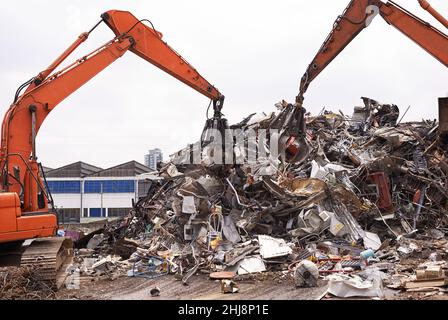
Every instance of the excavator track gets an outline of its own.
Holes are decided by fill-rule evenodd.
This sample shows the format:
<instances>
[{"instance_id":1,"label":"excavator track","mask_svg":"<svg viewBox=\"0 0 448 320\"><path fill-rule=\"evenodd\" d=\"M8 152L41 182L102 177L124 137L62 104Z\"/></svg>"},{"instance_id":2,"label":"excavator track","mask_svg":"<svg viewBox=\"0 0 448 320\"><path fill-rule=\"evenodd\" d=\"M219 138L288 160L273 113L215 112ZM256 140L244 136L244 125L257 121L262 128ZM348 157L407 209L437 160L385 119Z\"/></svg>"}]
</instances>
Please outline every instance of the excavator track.
<instances>
[{"instance_id":1,"label":"excavator track","mask_svg":"<svg viewBox=\"0 0 448 320\"><path fill-rule=\"evenodd\" d=\"M73 241L69 238L56 237L52 238L47 238L35 239L24 251L21 258L21 266L37 268L37 279L48 283L52 287L57 289L61 287L65 280L67 267L71 264L73 257Z\"/></svg>"}]
</instances>

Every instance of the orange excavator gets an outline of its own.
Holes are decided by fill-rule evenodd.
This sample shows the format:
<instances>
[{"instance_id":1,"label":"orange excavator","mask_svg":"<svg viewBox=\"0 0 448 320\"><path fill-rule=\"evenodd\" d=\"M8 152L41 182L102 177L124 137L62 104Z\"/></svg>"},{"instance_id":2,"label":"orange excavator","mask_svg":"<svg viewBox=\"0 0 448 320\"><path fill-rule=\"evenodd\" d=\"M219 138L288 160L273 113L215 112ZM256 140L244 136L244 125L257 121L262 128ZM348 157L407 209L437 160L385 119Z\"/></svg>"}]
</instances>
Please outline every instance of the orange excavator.
<instances>
[{"instance_id":1,"label":"orange excavator","mask_svg":"<svg viewBox=\"0 0 448 320\"><path fill-rule=\"evenodd\" d=\"M304 115L306 111L303 107L304 95L312 81L339 55L360 32L369 26L372 21L378 14L389 24L396 28L448 68L448 36L444 33L392 1L384 2L380 0L351 0L344 12L336 19L331 32L325 40L315 57L308 67L301 79L299 91L294 108L290 104L292 117L296 118L294 123L302 125L295 125L288 129L288 134L284 135L288 140L282 144L286 147L287 162L294 163L302 161L307 157L308 147L305 137ZM448 29L448 21L425 0L418 0L422 8L426 10L443 25Z\"/></svg>"},{"instance_id":2,"label":"orange excavator","mask_svg":"<svg viewBox=\"0 0 448 320\"><path fill-rule=\"evenodd\" d=\"M295 100L300 106L303 103L304 95L310 84L339 54L360 32L370 25L372 21L378 14L389 24L393 26L403 33L448 68L448 36L444 33L392 1L384 2L380 0L352 0L343 13L336 19L331 32L324 42L317 54L307 69L301 80L299 94ZM448 21L439 13L425 0L418 0L421 6L439 21L443 25L448 29Z\"/></svg>"},{"instance_id":3,"label":"orange excavator","mask_svg":"<svg viewBox=\"0 0 448 320\"><path fill-rule=\"evenodd\" d=\"M33 265L39 263L43 280L55 280L58 272L72 254L72 243L68 238L55 237L58 227L57 216L54 211L54 205L46 183L41 165L37 162L36 147L36 137L42 124L50 112L62 101L127 52L130 51L176 78L212 100L215 113L213 119L217 122L226 119L220 119L224 96L163 40L160 32L156 30L149 20L139 20L129 12L112 10L101 15L101 20L88 32L84 33L47 68L19 87L12 104L6 112L2 125L0 158L1 180L0 205L0 255L7 256L14 252L18 257L22 265ZM59 71L53 72L66 58L88 38L90 33L103 22L116 34L113 39L91 53L86 55ZM36 239L28 246L21 245L26 239Z\"/></svg>"}]
</instances>

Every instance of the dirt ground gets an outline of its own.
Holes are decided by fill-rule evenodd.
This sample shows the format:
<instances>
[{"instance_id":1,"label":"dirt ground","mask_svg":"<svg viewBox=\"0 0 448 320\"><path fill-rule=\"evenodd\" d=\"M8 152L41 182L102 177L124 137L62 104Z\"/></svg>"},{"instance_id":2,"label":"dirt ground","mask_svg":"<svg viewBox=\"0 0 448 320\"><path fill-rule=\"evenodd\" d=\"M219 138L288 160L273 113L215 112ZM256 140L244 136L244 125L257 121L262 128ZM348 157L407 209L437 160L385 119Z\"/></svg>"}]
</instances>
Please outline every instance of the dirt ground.
<instances>
[{"instance_id":1,"label":"dirt ground","mask_svg":"<svg viewBox=\"0 0 448 320\"><path fill-rule=\"evenodd\" d=\"M269 280L260 281L252 280L246 280L238 283L239 288L239 292L234 294L222 294L220 288L220 282L211 280L205 275L200 275L191 277L189 285L183 285L181 281L177 281L171 276L167 276L154 279L134 278L125 277L112 281L103 280L82 285L80 290L72 290L64 289L59 291L57 295L58 299L84 299L115 300L119 299L134 300L152 300L156 299L167 300L247 300L252 300L256 299L265 300L283 300L287 299L306 300L313 300L317 299L324 294L327 288L325 284L317 288L297 289L287 281L280 282ZM151 297L150 290L157 286L160 290L160 297Z\"/></svg>"},{"instance_id":2,"label":"dirt ground","mask_svg":"<svg viewBox=\"0 0 448 320\"><path fill-rule=\"evenodd\" d=\"M238 282L239 292L234 294L221 294L219 281L209 280L206 275L199 275L191 278L188 286L183 285L181 281L175 280L173 276L168 276L152 279L123 277L112 281L104 280L83 284L79 290L62 289L57 294L57 299L82 299L113 300L301 300L338 299L325 294L327 287L325 282L319 283L319 287L313 288L295 288L291 282L287 280L278 281L268 280L259 281L255 280L246 280ZM416 299L429 299L433 300L448 299L447 295L439 295L435 294L425 297L425 293L401 293L385 288L386 300ZM150 290L156 287L160 289L160 297L151 297Z\"/></svg>"}]
</instances>

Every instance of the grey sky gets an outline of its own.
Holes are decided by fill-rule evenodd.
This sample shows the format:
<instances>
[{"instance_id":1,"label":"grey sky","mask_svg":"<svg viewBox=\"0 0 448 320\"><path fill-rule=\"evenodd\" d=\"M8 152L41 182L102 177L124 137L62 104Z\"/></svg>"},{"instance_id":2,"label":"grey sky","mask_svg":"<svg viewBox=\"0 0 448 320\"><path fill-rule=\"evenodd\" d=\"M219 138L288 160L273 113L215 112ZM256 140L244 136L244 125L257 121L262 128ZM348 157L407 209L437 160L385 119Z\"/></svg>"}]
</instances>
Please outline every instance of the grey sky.
<instances>
[{"instance_id":1,"label":"grey sky","mask_svg":"<svg viewBox=\"0 0 448 320\"><path fill-rule=\"evenodd\" d=\"M50 1L0 1L0 38L2 42L0 53L0 87L1 115L6 111L18 86L42 70L64 50L81 32L89 30L98 20L101 13L110 9L128 10L140 19L148 17L163 34L165 40L226 95L224 113L231 123L239 121L250 113L274 110L273 104L283 99L293 101L297 93L300 78L331 28L334 20L343 10L350 0L213 1L209 0L183 1ZM158 147L167 155L198 139L204 124L208 99L129 52L119 60L59 105L48 117L38 134L38 156L45 166L56 167L80 160L99 166L106 167L134 159L141 162L147 149ZM312 84L306 96L305 107L315 114L324 106L351 114L354 105L361 105L360 96L367 96L386 103L396 103L403 111L409 104L412 108L404 120L437 119L437 97L448 95L448 70L440 63L378 17ZM111 39L114 34L103 24L94 32L86 43L67 60L71 62ZM400 4L445 32L442 26L418 6L417 0L395 0ZM431 0L432 5L448 16L448 0Z\"/></svg>"}]
</instances>

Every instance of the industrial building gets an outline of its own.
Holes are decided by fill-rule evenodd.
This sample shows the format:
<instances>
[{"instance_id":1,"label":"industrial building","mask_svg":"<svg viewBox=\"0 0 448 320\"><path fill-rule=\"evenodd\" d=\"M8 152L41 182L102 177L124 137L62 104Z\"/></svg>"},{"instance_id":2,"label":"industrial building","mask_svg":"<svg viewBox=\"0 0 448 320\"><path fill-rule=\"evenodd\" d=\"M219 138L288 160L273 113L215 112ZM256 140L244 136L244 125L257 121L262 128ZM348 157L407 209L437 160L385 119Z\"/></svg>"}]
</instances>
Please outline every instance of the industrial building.
<instances>
[{"instance_id":1,"label":"industrial building","mask_svg":"<svg viewBox=\"0 0 448 320\"><path fill-rule=\"evenodd\" d=\"M55 206L59 214L60 223L72 223L101 218L117 217L126 215L132 207L132 201L139 198L145 192L145 179L147 179L147 174L154 171L142 164L135 161L132 161L109 168L105 169L82 162L77 162L58 168L50 170L46 173L47 182L53 198Z\"/></svg>"}]
</instances>

